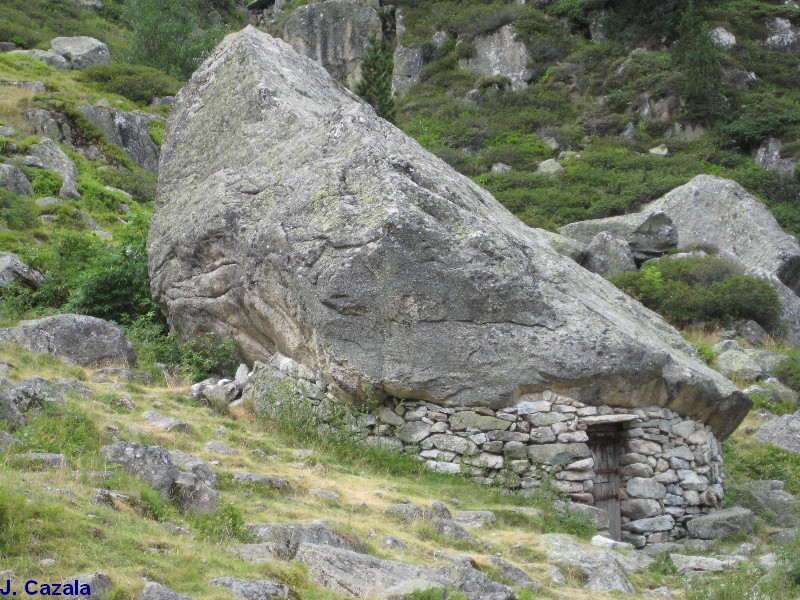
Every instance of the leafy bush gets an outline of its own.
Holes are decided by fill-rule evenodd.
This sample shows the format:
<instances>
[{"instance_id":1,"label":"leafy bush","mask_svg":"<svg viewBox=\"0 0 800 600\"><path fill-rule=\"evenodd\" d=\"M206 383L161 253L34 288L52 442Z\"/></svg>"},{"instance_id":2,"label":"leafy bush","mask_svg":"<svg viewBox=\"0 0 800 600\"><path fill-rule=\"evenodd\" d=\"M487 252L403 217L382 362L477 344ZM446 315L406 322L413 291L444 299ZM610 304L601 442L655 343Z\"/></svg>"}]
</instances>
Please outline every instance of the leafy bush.
<instances>
[{"instance_id":1,"label":"leafy bush","mask_svg":"<svg viewBox=\"0 0 800 600\"><path fill-rule=\"evenodd\" d=\"M800 351L794 350L789 351L788 357L784 360L773 370L773 374L783 383L794 390L800 391Z\"/></svg>"},{"instance_id":2,"label":"leafy bush","mask_svg":"<svg viewBox=\"0 0 800 600\"><path fill-rule=\"evenodd\" d=\"M197 513L193 515L193 521L202 538L220 541L236 540L242 542L249 542L251 537L245 527L245 520L240 510L233 505L227 504L221 507L212 515Z\"/></svg>"},{"instance_id":3,"label":"leafy bush","mask_svg":"<svg viewBox=\"0 0 800 600\"><path fill-rule=\"evenodd\" d=\"M733 263L716 257L704 257L672 260L667 258L648 261L640 271L621 275L610 280L618 287L650 308L658 312L675 325L683 326L702 321L718 324L737 319L751 319L766 327L770 327L776 323L781 313L781 305L776 292L768 283L761 280L736 274L736 268Z\"/></svg>"},{"instance_id":4,"label":"leafy bush","mask_svg":"<svg viewBox=\"0 0 800 600\"><path fill-rule=\"evenodd\" d=\"M22 168L26 175L31 182L35 195L40 196L58 196L62 185L61 178L55 173L44 169L34 168Z\"/></svg>"},{"instance_id":5,"label":"leafy bush","mask_svg":"<svg viewBox=\"0 0 800 600\"><path fill-rule=\"evenodd\" d=\"M37 226L38 220L33 203L29 198L21 197L17 196L6 190L0 188L0 230L4 227L14 230L23 230L33 228Z\"/></svg>"},{"instance_id":6,"label":"leafy bush","mask_svg":"<svg viewBox=\"0 0 800 600\"><path fill-rule=\"evenodd\" d=\"M148 104L156 97L176 95L181 86L180 82L176 79L155 68L146 66L115 63L111 65L92 67L80 72L80 77L86 81L93 83L99 89L106 92L118 94L136 102Z\"/></svg>"},{"instance_id":7,"label":"leafy bush","mask_svg":"<svg viewBox=\"0 0 800 600\"><path fill-rule=\"evenodd\" d=\"M126 3L126 17L131 29L131 42L130 57L133 62L158 69L173 77L185 80L189 78L205 56L222 38L223 30L220 26L208 26L203 30L202 6L199 0L132 0Z\"/></svg>"}]
</instances>

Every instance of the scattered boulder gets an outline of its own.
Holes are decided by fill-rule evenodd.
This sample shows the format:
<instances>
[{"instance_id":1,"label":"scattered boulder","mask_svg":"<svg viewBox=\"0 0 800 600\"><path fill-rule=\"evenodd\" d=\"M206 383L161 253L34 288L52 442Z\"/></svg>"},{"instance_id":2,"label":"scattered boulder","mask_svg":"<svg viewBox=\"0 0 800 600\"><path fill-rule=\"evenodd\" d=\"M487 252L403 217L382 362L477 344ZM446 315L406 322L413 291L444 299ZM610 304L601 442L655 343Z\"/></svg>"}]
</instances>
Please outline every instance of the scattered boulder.
<instances>
[{"instance_id":1,"label":"scattered boulder","mask_svg":"<svg viewBox=\"0 0 800 600\"><path fill-rule=\"evenodd\" d=\"M701 245L710 246L719 250L733 253L747 268L762 267L778 276L780 280L797 293L800 289L800 244L794 237L783 232L769 209L746 192L742 186L733 181L709 175L698 175L687 184L671 191L661 198L645 206L643 212L658 210L669 216L677 231L677 248Z\"/></svg>"},{"instance_id":2,"label":"scattered boulder","mask_svg":"<svg viewBox=\"0 0 800 600\"><path fill-rule=\"evenodd\" d=\"M267 580L256 580L240 579L228 577L220 577L210 581L211 584L229 589L234 596L248 600L264 600L297 598L297 595L292 592L287 586Z\"/></svg>"},{"instance_id":3,"label":"scattered boulder","mask_svg":"<svg viewBox=\"0 0 800 600\"><path fill-rule=\"evenodd\" d=\"M0 164L0 188L4 189L13 194L20 196L29 196L33 194L33 189L31 183L22 171L11 165L7 164Z\"/></svg>"},{"instance_id":4,"label":"scattered boulder","mask_svg":"<svg viewBox=\"0 0 800 600\"><path fill-rule=\"evenodd\" d=\"M286 492L292 487L286 478L243 472L232 472L232 482L242 485L254 486Z\"/></svg>"},{"instance_id":5,"label":"scattered boulder","mask_svg":"<svg viewBox=\"0 0 800 600\"><path fill-rule=\"evenodd\" d=\"M757 152L755 160L758 166L787 175L793 175L795 171L797 164L796 160L781 158L781 143L777 138L770 137L761 144Z\"/></svg>"},{"instance_id":6,"label":"scattered boulder","mask_svg":"<svg viewBox=\"0 0 800 600\"><path fill-rule=\"evenodd\" d=\"M565 226L559 229L559 233L564 236L588 245L592 243L596 236L602 232L617 240L623 240L627 242L635 260L640 262L663 255L678 246L678 232L672 221L664 212L657 211L644 212L574 223Z\"/></svg>"},{"instance_id":7,"label":"scattered boulder","mask_svg":"<svg viewBox=\"0 0 800 600\"><path fill-rule=\"evenodd\" d=\"M476 37L472 43L475 49L473 57L460 60L461 67L474 71L486 77L494 77L501 76L506 77L510 80L512 89L517 90L527 87L531 74L528 66L530 59L526 45L519 39L512 25L505 25L494 32Z\"/></svg>"},{"instance_id":8,"label":"scattered boulder","mask_svg":"<svg viewBox=\"0 0 800 600\"><path fill-rule=\"evenodd\" d=\"M452 514L452 519L457 523L465 527L478 528L491 524L497 521L497 517L493 512L480 510L482 511L454 511Z\"/></svg>"},{"instance_id":9,"label":"scattered boulder","mask_svg":"<svg viewBox=\"0 0 800 600\"><path fill-rule=\"evenodd\" d=\"M727 491L737 504L752 511L757 515L772 524L784 527L796 526L800 525L800 500L784 490L785 482L776 480L767 480L765 481L741 481L730 485Z\"/></svg>"},{"instance_id":10,"label":"scattered boulder","mask_svg":"<svg viewBox=\"0 0 800 600\"><path fill-rule=\"evenodd\" d=\"M765 344L768 339L768 334L757 322L750 320L736 320L728 323L725 331L720 332L720 336L724 339L731 339L740 338L749 344L755 346L760 346Z\"/></svg>"},{"instance_id":11,"label":"scattered boulder","mask_svg":"<svg viewBox=\"0 0 800 600\"><path fill-rule=\"evenodd\" d=\"M418 48L406 47L402 45L400 41L405 31L404 20L404 8L398 7L395 12L396 37L398 41L395 46L393 58L392 92L397 95L404 95L410 87L419 81L419 77L422 66L422 50Z\"/></svg>"},{"instance_id":12,"label":"scattered boulder","mask_svg":"<svg viewBox=\"0 0 800 600\"><path fill-rule=\"evenodd\" d=\"M40 61L57 70L70 70L69 62L62 56L54 52L39 50L41 49L33 49L31 50L14 50L8 53L14 55L25 56Z\"/></svg>"},{"instance_id":13,"label":"scattered boulder","mask_svg":"<svg viewBox=\"0 0 800 600\"><path fill-rule=\"evenodd\" d=\"M160 150L150 136L150 121L161 118L146 113L136 112L126 112L104 107L83 105L76 108L96 129L103 133L110 142L120 147L133 163L146 170L155 173L158 169Z\"/></svg>"},{"instance_id":14,"label":"scattered boulder","mask_svg":"<svg viewBox=\"0 0 800 600\"><path fill-rule=\"evenodd\" d=\"M637 269L633 254L627 241L614 238L609 232L599 232L592 240L589 245L586 257L582 264L587 270L607 278L633 271Z\"/></svg>"},{"instance_id":15,"label":"scattered boulder","mask_svg":"<svg viewBox=\"0 0 800 600\"><path fill-rule=\"evenodd\" d=\"M145 420L149 425L168 432L172 432L191 433L193 429L191 425L173 417L152 411L147 411L141 415L143 420Z\"/></svg>"},{"instance_id":16,"label":"scattered boulder","mask_svg":"<svg viewBox=\"0 0 800 600\"><path fill-rule=\"evenodd\" d=\"M85 399L93 398L95 394L92 390L74 379L62 379L54 382L37 376L32 376L13 387L9 394L14 402L21 410L26 411L37 409L49 404L64 404L65 397L69 395Z\"/></svg>"},{"instance_id":17,"label":"scattered boulder","mask_svg":"<svg viewBox=\"0 0 800 600\"><path fill-rule=\"evenodd\" d=\"M788 19L775 17L772 21L768 23L768 27L772 30L772 34L764 41L764 45L767 49L779 52L792 53L800 51L800 28L795 27Z\"/></svg>"},{"instance_id":18,"label":"scattered boulder","mask_svg":"<svg viewBox=\"0 0 800 600\"><path fill-rule=\"evenodd\" d=\"M688 522L687 529L690 537L698 539L709 540L722 539L738 533L749 534L753 532L754 520L753 511L740 507L728 508L730 509L717 510L705 515L697 517Z\"/></svg>"},{"instance_id":19,"label":"scattered boulder","mask_svg":"<svg viewBox=\"0 0 800 600\"><path fill-rule=\"evenodd\" d=\"M713 349L717 354L714 368L727 377L735 377L749 381L753 381L769 377L773 370L787 357L783 355L764 350L745 348L733 340L725 340L714 345Z\"/></svg>"},{"instance_id":20,"label":"scattered boulder","mask_svg":"<svg viewBox=\"0 0 800 600\"><path fill-rule=\"evenodd\" d=\"M111 592L114 587L112 581L108 575L97 572L95 573L78 575L65 579L62 583L62 588L63 595L72 598L99 600L104 598ZM91 594L85 595L80 593L87 585ZM74 594L69 593L70 585Z\"/></svg>"},{"instance_id":21,"label":"scattered boulder","mask_svg":"<svg viewBox=\"0 0 800 600\"><path fill-rule=\"evenodd\" d=\"M290 560L295 558L299 547L303 544L309 544L344 549L359 553L364 552L366 548L362 542L354 538L336 532L324 521L309 523L249 524L246 529L257 539L272 546L272 551L274 555L284 560Z\"/></svg>"},{"instance_id":22,"label":"scattered boulder","mask_svg":"<svg viewBox=\"0 0 800 600\"><path fill-rule=\"evenodd\" d=\"M155 381L153 375L147 371L139 370L133 370L128 368L114 367L106 367L97 370L90 374L89 378L93 381L104 383L115 381L121 381L146 385L154 385Z\"/></svg>"},{"instance_id":23,"label":"scattered boulder","mask_svg":"<svg viewBox=\"0 0 800 600\"><path fill-rule=\"evenodd\" d=\"M669 555L679 574L684 574L702 572L720 572L733 569L727 569L724 562L716 558L700 556L684 555L676 553Z\"/></svg>"},{"instance_id":24,"label":"scattered boulder","mask_svg":"<svg viewBox=\"0 0 800 600\"><path fill-rule=\"evenodd\" d=\"M765 423L754 435L754 439L760 443L765 444L772 444L788 451L800 454L800 411L792 414L789 414L774 418Z\"/></svg>"},{"instance_id":25,"label":"scattered boulder","mask_svg":"<svg viewBox=\"0 0 800 600\"><path fill-rule=\"evenodd\" d=\"M147 582L138 597L138 600L193 600L192 598L178 593L160 584L153 582Z\"/></svg>"},{"instance_id":26,"label":"scattered boulder","mask_svg":"<svg viewBox=\"0 0 800 600\"><path fill-rule=\"evenodd\" d=\"M648 150L648 154L652 156L659 157L664 157L669 156L670 152L668 146L661 144Z\"/></svg>"},{"instance_id":27,"label":"scattered boulder","mask_svg":"<svg viewBox=\"0 0 800 600\"><path fill-rule=\"evenodd\" d=\"M31 290L35 290L38 286L45 278L42 274L24 264L15 253L0 252L0 288L4 288L13 283L17 283Z\"/></svg>"},{"instance_id":28,"label":"scattered boulder","mask_svg":"<svg viewBox=\"0 0 800 600\"><path fill-rule=\"evenodd\" d=\"M62 181L62 185L58 195L74 199L80 199L81 195L77 188L78 169L72 160L55 142L48 138L42 138L38 143L32 146L29 150L30 155L40 160L44 169L57 173Z\"/></svg>"},{"instance_id":29,"label":"scattered boulder","mask_svg":"<svg viewBox=\"0 0 800 600\"><path fill-rule=\"evenodd\" d=\"M160 170L159 192L148 245L152 291L175 330L186 339L205 332L235 339L247 361L265 360L277 350L323 376L332 392L346 399L421 398L448 406L507 406L515 402L520 389L558 387L561 393L588 404L660 405L709 424L722 439L736 427L748 410L750 401L729 382L700 363L692 346L655 314L551 249L548 238L520 222L487 193L376 115L370 107L336 85L320 67L253 27L228 36L182 91L168 123ZM218 150L212 157L203 151L212 139ZM450 339L446 348L430 339Z\"/></svg>"},{"instance_id":30,"label":"scattered boulder","mask_svg":"<svg viewBox=\"0 0 800 600\"><path fill-rule=\"evenodd\" d=\"M586 587L590 590L600 592L609 592L617 590L625 594L635 594L635 589L626 576L625 571L617 558L616 554L610 551L584 547L579 545L568 536L559 534L546 534L539 537L539 542L550 561L566 566L580 570L586 578Z\"/></svg>"},{"instance_id":31,"label":"scattered boulder","mask_svg":"<svg viewBox=\"0 0 800 600\"><path fill-rule=\"evenodd\" d=\"M137 476L164 496L173 500L181 511L195 511L213 513L217 510L218 494L202 478L193 473L181 471L173 462L169 452L162 447L124 442L119 442L102 448L101 456L109 462L121 465L124 470L132 475Z\"/></svg>"},{"instance_id":32,"label":"scattered boulder","mask_svg":"<svg viewBox=\"0 0 800 600\"><path fill-rule=\"evenodd\" d=\"M208 463L202 459L194 455L178 450L170 450L169 453L170 460L181 469L194 474L208 485L214 487L217 482L217 477Z\"/></svg>"},{"instance_id":33,"label":"scattered boulder","mask_svg":"<svg viewBox=\"0 0 800 600\"><path fill-rule=\"evenodd\" d=\"M539 163L537 166L537 172L547 174L551 176L555 176L565 171L564 167L554 159L549 159Z\"/></svg>"},{"instance_id":34,"label":"scattered boulder","mask_svg":"<svg viewBox=\"0 0 800 600\"><path fill-rule=\"evenodd\" d=\"M732 48L736 45L736 36L721 26L711 30L711 38L714 45L721 49L728 50Z\"/></svg>"},{"instance_id":35,"label":"scattered boulder","mask_svg":"<svg viewBox=\"0 0 800 600\"><path fill-rule=\"evenodd\" d=\"M58 37L51 40L50 52L62 56L70 69L80 70L92 67L110 65L111 57L108 47L97 39L85 36L75 37Z\"/></svg>"},{"instance_id":36,"label":"scattered boulder","mask_svg":"<svg viewBox=\"0 0 800 600\"><path fill-rule=\"evenodd\" d=\"M538 590L539 587L525 571L518 567L506 561L499 556L494 555L489 558L489 562L493 565L498 568L503 578L517 587Z\"/></svg>"},{"instance_id":37,"label":"scattered boulder","mask_svg":"<svg viewBox=\"0 0 800 600\"><path fill-rule=\"evenodd\" d=\"M376 8L358 0L328 0L301 6L290 15L283 29L283 39L290 44L298 54L306 56L316 61L335 79L353 89L361 77L361 67L370 34L374 33L380 36L382 31L381 22Z\"/></svg>"},{"instance_id":38,"label":"scattered boulder","mask_svg":"<svg viewBox=\"0 0 800 600\"><path fill-rule=\"evenodd\" d=\"M210 441L204 446L205 451L212 454L216 454L234 456L239 454L239 452L233 448L221 442L215 441Z\"/></svg>"},{"instance_id":39,"label":"scattered boulder","mask_svg":"<svg viewBox=\"0 0 800 600\"><path fill-rule=\"evenodd\" d=\"M453 588L463 591L469 600L512 600L516 597L511 589L490 580L481 572L473 568L437 567L415 565L377 558L342 548L304 543L297 550L296 559L307 565L313 580L325 588L349 597L366 598L378 596L385 597L395 597L399 594L422 590ZM415 582L409 589L408 582Z\"/></svg>"}]
</instances>

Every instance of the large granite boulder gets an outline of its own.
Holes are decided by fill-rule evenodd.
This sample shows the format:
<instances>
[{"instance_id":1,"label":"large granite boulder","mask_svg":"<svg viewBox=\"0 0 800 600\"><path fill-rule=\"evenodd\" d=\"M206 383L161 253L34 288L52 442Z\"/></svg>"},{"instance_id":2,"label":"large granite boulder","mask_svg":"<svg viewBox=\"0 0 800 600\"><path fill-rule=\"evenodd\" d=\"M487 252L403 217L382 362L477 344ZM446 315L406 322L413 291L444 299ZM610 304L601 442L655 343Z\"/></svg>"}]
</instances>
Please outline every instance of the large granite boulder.
<instances>
[{"instance_id":1,"label":"large granite boulder","mask_svg":"<svg viewBox=\"0 0 800 600\"><path fill-rule=\"evenodd\" d=\"M29 196L33 194L33 190L32 185L24 173L12 165L6 164L0 164L0 188L19 196Z\"/></svg>"},{"instance_id":2,"label":"large granite boulder","mask_svg":"<svg viewBox=\"0 0 800 600\"><path fill-rule=\"evenodd\" d=\"M763 444L772 444L788 451L800 454L800 412L784 415L770 420L763 425L754 435L755 440Z\"/></svg>"},{"instance_id":3,"label":"large granite boulder","mask_svg":"<svg viewBox=\"0 0 800 600\"><path fill-rule=\"evenodd\" d=\"M562 227L558 232L563 236L570 238L587 245L591 244L598 234L605 233L615 239L623 240L628 243L634 259L640 262L663 255L677 246L678 240L678 233L671 219L661 211L647 211L644 212L573 223Z\"/></svg>"},{"instance_id":4,"label":"large granite boulder","mask_svg":"<svg viewBox=\"0 0 800 600\"><path fill-rule=\"evenodd\" d=\"M33 49L31 50L15 50L8 53L11 55L16 55L28 57L40 61L57 70L70 70L69 62L61 55L51 51L46 51L38 49Z\"/></svg>"},{"instance_id":5,"label":"large granite boulder","mask_svg":"<svg viewBox=\"0 0 800 600\"><path fill-rule=\"evenodd\" d=\"M0 288L3 288L14 283L18 283L23 286L34 291L45 278L42 274L24 264L15 253L0 252Z\"/></svg>"},{"instance_id":6,"label":"large granite boulder","mask_svg":"<svg viewBox=\"0 0 800 600\"><path fill-rule=\"evenodd\" d=\"M381 34L381 21L376 8L363 1L357 0L327 0L299 7L290 15L283 29L283 39L287 42L299 53L309 57L321 64L334 79L352 88L361 79L361 66L365 53L368 39L371 33Z\"/></svg>"},{"instance_id":7,"label":"large granite boulder","mask_svg":"<svg viewBox=\"0 0 800 600\"><path fill-rule=\"evenodd\" d=\"M34 352L53 355L70 364L82 366L102 366L109 363L126 363L132 365L136 363L136 356L133 346L119 328L104 320L84 315L63 314L41 319L22 321L12 328L0 329L0 341L13 342Z\"/></svg>"},{"instance_id":8,"label":"large granite boulder","mask_svg":"<svg viewBox=\"0 0 800 600\"><path fill-rule=\"evenodd\" d=\"M620 561L621 556L611 551L584 547L580 545L568 536L559 534L547 534L540 536L539 541L542 548L547 555L548 561L576 569L583 573L586 580L586 585L589 590L600 592L618 591L624 594L635 594L635 589L628 579L623 565Z\"/></svg>"},{"instance_id":9,"label":"large granite boulder","mask_svg":"<svg viewBox=\"0 0 800 600\"><path fill-rule=\"evenodd\" d=\"M160 150L151 137L149 131L149 125L150 121L159 117L139 112L125 112L105 107L82 105L76 109L97 129L103 133L110 142L120 147L133 163L146 170L155 173L158 169Z\"/></svg>"},{"instance_id":10,"label":"large granite boulder","mask_svg":"<svg viewBox=\"0 0 800 600\"><path fill-rule=\"evenodd\" d=\"M735 534L752 534L754 525L754 516L751 510L740 507L735 507L726 509L714 511L708 514L697 517L688 522L687 527L689 536L693 538L709 540L722 539Z\"/></svg>"},{"instance_id":11,"label":"large granite boulder","mask_svg":"<svg viewBox=\"0 0 800 600\"><path fill-rule=\"evenodd\" d=\"M487 77L503 76L508 77L514 90L521 89L527 87L531 74L528 64L530 60L526 45L518 38L512 25L505 25L496 31L485 35L478 36L473 42L475 51L472 57L460 61L462 68L467 68Z\"/></svg>"},{"instance_id":12,"label":"large granite boulder","mask_svg":"<svg viewBox=\"0 0 800 600\"><path fill-rule=\"evenodd\" d=\"M295 53L290 46L250 27L227 37L180 93L167 127L160 169L159 191L148 244L152 291L176 331L185 338L202 333L234 338L249 361L263 360L277 351L322 374L335 394L353 399L397 397L457 405L501 407L514 404L522 393L553 389L586 403L625 406L659 405L710 424L719 437L728 435L746 414L751 402L727 380L698 361L694 349L657 315L551 248L548 236L521 223L486 192L385 121L366 104L335 83L319 65Z\"/></svg>"},{"instance_id":13,"label":"large granite boulder","mask_svg":"<svg viewBox=\"0 0 800 600\"><path fill-rule=\"evenodd\" d=\"M785 527L800 526L800 500L785 490L785 482L778 480L762 480L760 481L739 481L732 484L728 489L729 494L733 497L737 505L751 510L757 515L772 524Z\"/></svg>"},{"instance_id":14,"label":"large granite boulder","mask_svg":"<svg viewBox=\"0 0 800 600\"><path fill-rule=\"evenodd\" d=\"M48 138L44 138L29 149L29 155L39 159L44 169L57 173L62 181L62 187L60 188L59 195L74 199L80 199L81 195L77 188L78 171L76 165L68 155L54 142Z\"/></svg>"},{"instance_id":15,"label":"large granite boulder","mask_svg":"<svg viewBox=\"0 0 800 600\"><path fill-rule=\"evenodd\" d=\"M796 239L782 231L769 209L746 192L742 186L733 181L709 175L699 175L688 183L669 192L661 198L645 206L643 212L658 210L669 216L677 229L679 249L697 245L712 246L719 250L733 253L747 268L760 267L772 272L786 285L796 293L800 290L800 245Z\"/></svg>"},{"instance_id":16,"label":"large granite boulder","mask_svg":"<svg viewBox=\"0 0 800 600\"><path fill-rule=\"evenodd\" d=\"M600 232L594 237L589 245L586 258L582 264L588 270L607 278L613 277L627 272L636 271L636 264L629 243L624 240L617 239L607 232Z\"/></svg>"},{"instance_id":17,"label":"large granite boulder","mask_svg":"<svg viewBox=\"0 0 800 600\"><path fill-rule=\"evenodd\" d=\"M757 165L763 168L777 171L785 175L793 175L797 165L796 160L785 158L781 158L781 142L774 137L770 137L761 144L757 152L755 160Z\"/></svg>"},{"instance_id":18,"label":"large granite boulder","mask_svg":"<svg viewBox=\"0 0 800 600\"><path fill-rule=\"evenodd\" d=\"M65 59L71 69L86 69L91 67L109 65L111 60L109 49L104 43L94 38L83 36L75 37L58 37L51 40L50 52L60 55Z\"/></svg>"}]
</instances>

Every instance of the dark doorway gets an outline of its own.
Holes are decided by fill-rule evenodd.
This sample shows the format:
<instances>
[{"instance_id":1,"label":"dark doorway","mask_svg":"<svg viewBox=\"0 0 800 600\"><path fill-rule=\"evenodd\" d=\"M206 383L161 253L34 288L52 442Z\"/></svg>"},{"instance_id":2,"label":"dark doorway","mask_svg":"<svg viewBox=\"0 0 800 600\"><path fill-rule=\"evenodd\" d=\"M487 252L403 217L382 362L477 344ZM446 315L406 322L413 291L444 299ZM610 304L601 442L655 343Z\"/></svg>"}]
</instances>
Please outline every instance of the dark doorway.
<instances>
[{"instance_id":1,"label":"dark doorway","mask_svg":"<svg viewBox=\"0 0 800 600\"><path fill-rule=\"evenodd\" d=\"M620 432L618 428L590 428L588 432L589 438L589 445L594 461L593 495L595 506L607 512L609 521L609 531L612 538L617 541L621 540L621 519L619 494L620 488L619 460L620 456Z\"/></svg>"}]
</instances>

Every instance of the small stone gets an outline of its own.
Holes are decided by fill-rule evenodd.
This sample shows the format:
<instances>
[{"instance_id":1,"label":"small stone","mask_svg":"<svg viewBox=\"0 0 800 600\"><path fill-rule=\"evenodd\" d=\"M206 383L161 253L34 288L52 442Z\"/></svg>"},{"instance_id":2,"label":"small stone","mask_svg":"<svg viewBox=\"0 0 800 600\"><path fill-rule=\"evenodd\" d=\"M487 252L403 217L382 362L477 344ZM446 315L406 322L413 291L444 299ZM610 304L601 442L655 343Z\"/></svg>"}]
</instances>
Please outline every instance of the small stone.
<instances>
[{"instance_id":1,"label":"small stone","mask_svg":"<svg viewBox=\"0 0 800 600\"><path fill-rule=\"evenodd\" d=\"M204 448L205 452L213 454L226 455L233 456L239 454L239 452L233 448L223 443L216 441L209 441Z\"/></svg>"}]
</instances>

